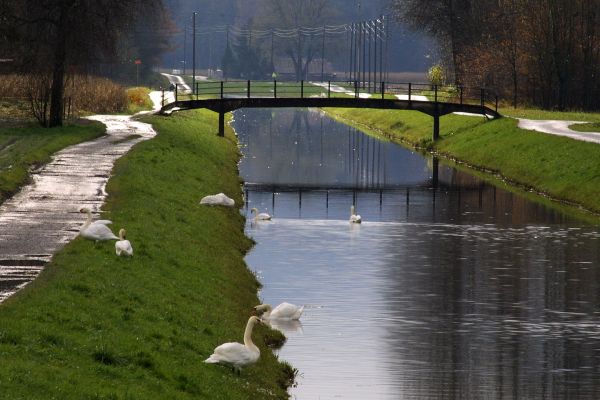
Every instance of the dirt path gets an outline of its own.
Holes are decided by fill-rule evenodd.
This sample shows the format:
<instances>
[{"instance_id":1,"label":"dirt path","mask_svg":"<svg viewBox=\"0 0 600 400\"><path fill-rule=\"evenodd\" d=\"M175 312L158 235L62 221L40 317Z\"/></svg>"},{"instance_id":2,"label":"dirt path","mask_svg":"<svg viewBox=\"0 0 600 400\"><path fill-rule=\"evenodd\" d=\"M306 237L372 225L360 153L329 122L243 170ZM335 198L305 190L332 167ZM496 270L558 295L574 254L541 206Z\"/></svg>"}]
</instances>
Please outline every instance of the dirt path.
<instances>
[{"instance_id":1,"label":"dirt path","mask_svg":"<svg viewBox=\"0 0 600 400\"><path fill-rule=\"evenodd\" d=\"M135 121L130 116L96 116L88 118L104 123L107 127L107 134L101 138L69 147L55 154L51 162L32 174L33 183L24 187L19 193L0 206L0 303L37 277L43 268L62 247L77 236L80 226L85 220L85 215L78 212L81 207L86 206L95 212L99 211L106 197L105 188L115 161L130 150L138 142L153 138L156 134L151 125Z\"/></svg>"},{"instance_id":2,"label":"dirt path","mask_svg":"<svg viewBox=\"0 0 600 400\"><path fill-rule=\"evenodd\" d=\"M568 137L578 140L597 143L600 143L600 133L588 132L580 132L572 130L568 127L572 125L586 122L570 121L548 120L540 120L518 119L519 121L518 127L522 129L534 130L539 132Z\"/></svg>"}]
</instances>

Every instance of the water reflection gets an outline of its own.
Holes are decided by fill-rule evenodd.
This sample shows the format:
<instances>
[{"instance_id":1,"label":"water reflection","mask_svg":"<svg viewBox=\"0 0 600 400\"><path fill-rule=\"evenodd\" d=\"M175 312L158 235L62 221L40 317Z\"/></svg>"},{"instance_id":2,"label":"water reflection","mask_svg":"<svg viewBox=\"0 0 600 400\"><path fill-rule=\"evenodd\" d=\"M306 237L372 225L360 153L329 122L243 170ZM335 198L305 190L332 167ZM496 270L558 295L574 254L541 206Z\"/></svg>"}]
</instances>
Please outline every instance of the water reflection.
<instances>
[{"instance_id":1,"label":"water reflection","mask_svg":"<svg viewBox=\"0 0 600 400\"><path fill-rule=\"evenodd\" d=\"M277 111L253 110L236 113L233 125L237 132L252 132L252 134L239 134L244 153L248 155L243 162L245 181L251 186L275 186L313 188L385 188L403 186L428 185L432 178L430 169L423 163L420 155L407 151L399 161L395 153L397 146L379 141L348 127L343 126L315 111L299 111L291 110ZM404 173L397 173L400 168Z\"/></svg>"},{"instance_id":2,"label":"water reflection","mask_svg":"<svg viewBox=\"0 0 600 400\"><path fill-rule=\"evenodd\" d=\"M422 159L417 164L411 152L385 144L396 168L386 171L386 182L394 182L381 191L373 187L353 187L360 190L282 190L294 172L278 171L276 183L259 174L259 157L247 152L240 171L257 182L278 184L276 192L265 191L268 185L247 189L248 206L271 210L275 218L269 223L248 226L248 232L258 243L246 260L264 285L261 297L272 305L284 301L307 305L300 330L282 328L289 338L279 355L292 363L302 374L292 394L297 399L530 399L596 399L600 390L600 234L596 227L584 225L564 214L483 183L457 171L440 166L434 186L434 162ZM329 170L304 182L316 187L342 182L329 179L341 176L339 166L347 167L350 158L341 163L327 166ZM346 134L348 128L324 120L325 137ZM361 227L348 224L349 208L354 202L364 221ZM292 146L284 145L273 150L285 160ZM392 175L419 173L418 178ZM255 133L238 131L243 139ZM279 124L277 113L273 125Z\"/></svg>"}]
</instances>

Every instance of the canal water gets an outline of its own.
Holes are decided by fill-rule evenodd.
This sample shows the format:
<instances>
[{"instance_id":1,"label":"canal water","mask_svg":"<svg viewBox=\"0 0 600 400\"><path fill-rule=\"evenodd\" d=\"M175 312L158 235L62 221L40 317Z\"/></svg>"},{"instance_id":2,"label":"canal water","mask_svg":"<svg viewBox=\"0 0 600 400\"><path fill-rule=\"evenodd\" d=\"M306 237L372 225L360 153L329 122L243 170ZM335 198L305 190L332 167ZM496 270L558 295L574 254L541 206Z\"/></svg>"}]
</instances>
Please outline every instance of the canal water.
<instances>
[{"instance_id":1,"label":"canal water","mask_svg":"<svg viewBox=\"0 0 600 400\"><path fill-rule=\"evenodd\" d=\"M491 185L394 144L378 141L311 110L245 110L236 112L234 124L245 154L239 169L246 184L248 233L257 243L245 260L263 284L260 299L274 305L284 301L307 306L300 322L275 325L289 338L277 354L298 369L297 386L290 390L294 399L600 399L600 230L567 215ZM273 214L273 221L252 221L249 210L253 207ZM361 226L348 223L352 203L363 219Z\"/></svg>"}]
</instances>

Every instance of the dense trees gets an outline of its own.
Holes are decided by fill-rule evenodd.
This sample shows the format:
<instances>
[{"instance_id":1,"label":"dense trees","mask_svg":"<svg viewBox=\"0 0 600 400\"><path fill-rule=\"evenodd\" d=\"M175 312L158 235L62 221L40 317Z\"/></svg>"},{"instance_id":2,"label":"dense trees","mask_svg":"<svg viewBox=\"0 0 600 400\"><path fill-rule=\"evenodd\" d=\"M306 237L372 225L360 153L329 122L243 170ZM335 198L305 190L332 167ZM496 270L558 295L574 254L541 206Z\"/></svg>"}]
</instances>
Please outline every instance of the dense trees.
<instances>
[{"instance_id":1,"label":"dense trees","mask_svg":"<svg viewBox=\"0 0 600 400\"><path fill-rule=\"evenodd\" d=\"M600 0L392 0L393 6L399 18L409 23L414 29L424 31L436 38L440 46L444 63L456 83L482 85L496 89L505 99L510 99L514 104L525 103L550 108L600 109Z\"/></svg>"},{"instance_id":2,"label":"dense trees","mask_svg":"<svg viewBox=\"0 0 600 400\"><path fill-rule=\"evenodd\" d=\"M137 24L144 18L155 23L160 20L165 20L162 0L3 0L0 18L3 22L0 33L0 53L13 59L15 68L36 78L38 85L38 95L43 103L45 96L49 104L49 116L46 122L48 126L62 125L63 103L66 76L75 69L81 70L94 63L105 62L116 58L125 46L131 46Z\"/></svg>"}]
</instances>

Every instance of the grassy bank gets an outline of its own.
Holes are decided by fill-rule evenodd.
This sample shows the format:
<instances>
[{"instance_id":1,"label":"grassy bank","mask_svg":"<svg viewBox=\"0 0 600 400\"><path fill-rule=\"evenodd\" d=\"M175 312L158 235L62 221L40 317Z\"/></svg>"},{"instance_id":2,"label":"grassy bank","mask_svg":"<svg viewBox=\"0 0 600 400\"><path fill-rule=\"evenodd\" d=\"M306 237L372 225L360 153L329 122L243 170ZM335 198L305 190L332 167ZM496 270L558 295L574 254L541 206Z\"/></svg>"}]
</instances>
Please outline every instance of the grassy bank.
<instances>
[{"instance_id":1,"label":"grassy bank","mask_svg":"<svg viewBox=\"0 0 600 400\"><path fill-rule=\"evenodd\" d=\"M600 122L595 122L591 123L579 124L574 124L569 127L570 129L581 132L590 132L599 133L600 131Z\"/></svg>"},{"instance_id":2,"label":"grassy bank","mask_svg":"<svg viewBox=\"0 0 600 400\"><path fill-rule=\"evenodd\" d=\"M135 114L141 111L153 110L153 104L149 96L151 91L149 88L141 87L135 87L127 89L127 114Z\"/></svg>"},{"instance_id":3,"label":"grassy bank","mask_svg":"<svg viewBox=\"0 0 600 400\"><path fill-rule=\"evenodd\" d=\"M410 145L430 149L442 155L501 176L514 183L548 195L559 200L579 205L596 213L600 213L600 197L597 192L600 185L600 146L557 136L519 129L516 120L508 118L486 122L483 118L452 115L441 117L441 140L435 144L431 142L432 118L418 112L404 111L328 109L329 113L336 118L374 134L391 140L404 142ZM559 115L544 113L547 118L560 119ZM600 117L594 114L588 115L588 121ZM531 116L534 112L526 113Z\"/></svg>"},{"instance_id":4,"label":"grassy bank","mask_svg":"<svg viewBox=\"0 0 600 400\"><path fill-rule=\"evenodd\" d=\"M113 219L113 228L126 227L135 252L132 259L120 259L115 256L113 243L96 246L80 237L64 248L36 281L0 307L0 385L3 397L14 399L71 399L213 399L284 398L290 371L280 365L264 344L271 332L262 326L252 335L262 351L260 361L237 376L222 366L202 363L217 345L227 341L240 341L252 306L257 304L257 281L242 260L252 243L243 233L244 220L237 209L212 208L199 205L200 197L224 191L240 205L242 198L237 168L238 152L235 139L229 130L225 139L216 137L216 118L208 110L178 114L170 118L148 117L160 133L155 139L139 144L116 164L107 188L109 195L103 218Z\"/></svg>"},{"instance_id":5,"label":"grassy bank","mask_svg":"<svg viewBox=\"0 0 600 400\"><path fill-rule=\"evenodd\" d=\"M66 147L89 140L104 134L105 130L104 125L97 123L86 122L82 124L70 125L60 128L46 129L35 125L18 128L0 128L0 204L13 194L29 180L29 170L46 163L50 160L52 154Z\"/></svg>"}]
</instances>

